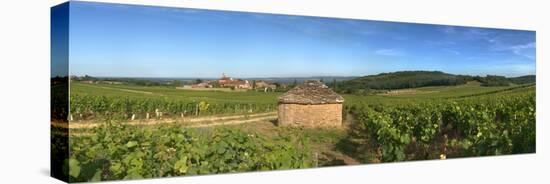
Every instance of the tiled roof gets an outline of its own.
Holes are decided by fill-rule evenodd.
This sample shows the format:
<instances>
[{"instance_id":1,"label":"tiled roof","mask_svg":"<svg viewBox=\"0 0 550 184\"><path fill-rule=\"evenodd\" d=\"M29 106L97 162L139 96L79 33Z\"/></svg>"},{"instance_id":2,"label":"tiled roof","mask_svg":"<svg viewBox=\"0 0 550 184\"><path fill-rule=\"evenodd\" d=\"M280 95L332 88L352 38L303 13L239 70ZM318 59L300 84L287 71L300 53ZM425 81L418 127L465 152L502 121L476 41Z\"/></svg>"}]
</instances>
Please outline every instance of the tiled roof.
<instances>
[{"instance_id":1,"label":"tiled roof","mask_svg":"<svg viewBox=\"0 0 550 184\"><path fill-rule=\"evenodd\" d=\"M312 80L308 80L292 89L278 98L278 103L293 104L330 104L343 103L344 98L333 91L321 82Z\"/></svg>"}]
</instances>

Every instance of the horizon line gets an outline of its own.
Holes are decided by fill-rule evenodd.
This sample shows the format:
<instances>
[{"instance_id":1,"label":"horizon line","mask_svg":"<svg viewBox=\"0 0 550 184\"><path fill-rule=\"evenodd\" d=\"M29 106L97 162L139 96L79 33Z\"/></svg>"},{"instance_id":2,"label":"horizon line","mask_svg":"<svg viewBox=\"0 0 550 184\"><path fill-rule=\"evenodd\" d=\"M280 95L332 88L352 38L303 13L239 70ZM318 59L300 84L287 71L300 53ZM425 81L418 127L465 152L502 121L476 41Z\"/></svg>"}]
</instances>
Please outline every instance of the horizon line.
<instances>
[{"instance_id":1,"label":"horizon line","mask_svg":"<svg viewBox=\"0 0 550 184\"><path fill-rule=\"evenodd\" d=\"M495 76L503 76L508 78L525 76L529 76L531 75L536 76L536 74L507 75L489 74L464 74L450 73L442 71L436 70L400 70L402 71L380 72L375 74L355 75L319 75L297 76L269 76L247 77L242 77L227 75L225 75L232 78L241 79L254 79L283 78L309 78L328 77L328 78L332 77L337 78L356 77L360 77L378 75L385 73L408 72L416 72L420 71L425 72L441 72L447 74L455 75L476 76L481 76L481 77L490 75ZM221 78L222 75L216 76L202 77L190 76L192 77L186 76L97 76L86 74L81 75L69 75L69 77L72 76L82 77L86 75L93 77L102 78L158 78L163 79L161 78L172 79L176 78L195 79L214 79ZM54 77L56 76L51 76Z\"/></svg>"}]
</instances>

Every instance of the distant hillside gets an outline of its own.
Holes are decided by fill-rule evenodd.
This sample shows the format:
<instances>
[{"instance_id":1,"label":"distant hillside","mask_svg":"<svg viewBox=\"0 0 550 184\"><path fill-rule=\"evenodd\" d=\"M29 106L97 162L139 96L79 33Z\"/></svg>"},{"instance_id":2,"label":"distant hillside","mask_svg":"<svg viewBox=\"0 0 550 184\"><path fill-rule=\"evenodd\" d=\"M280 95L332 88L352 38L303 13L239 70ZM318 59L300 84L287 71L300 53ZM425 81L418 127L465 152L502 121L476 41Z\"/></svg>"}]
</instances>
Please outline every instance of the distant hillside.
<instances>
[{"instance_id":1,"label":"distant hillside","mask_svg":"<svg viewBox=\"0 0 550 184\"><path fill-rule=\"evenodd\" d=\"M525 76L516 77L512 78L509 78L512 83L516 84L520 84L535 83L536 79L536 76L534 75L527 75Z\"/></svg>"},{"instance_id":2,"label":"distant hillside","mask_svg":"<svg viewBox=\"0 0 550 184\"><path fill-rule=\"evenodd\" d=\"M451 86L464 84L469 81L479 81L482 86L508 86L511 84L520 84L535 83L535 75L530 75L511 78L507 78L503 76L489 75L483 77L479 76L459 75L450 74L438 71L397 71L399 72L382 73L375 75L371 75L357 78L340 82L337 83L337 92L342 93L356 93L354 94L375 93L381 90L387 90L411 88L430 86Z\"/></svg>"},{"instance_id":3,"label":"distant hillside","mask_svg":"<svg viewBox=\"0 0 550 184\"><path fill-rule=\"evenodd\" d=\"M362 89L397 89L412 88L428 86L443 86L464 84L467 82L466 78L458 75L449 74L438 71L398 71L400 72L382 73L380 74L361 77L355 79L344 81L338 84L338 91L342 91L348 93L353 93L357 90Z\"/></svg>"},{"instance_id":4,"label":"distant hillside","mask_svg":"<svg viewBox=\"0 0 550 184\"><path fill-rule=\"evenodd\" d=\"M488 75L485 77L481 77L477 76L472 78L480 82L482 86L508 86L511 84L517 84L519 85L524 84L535 83L536 77L535 75L529 75L517 77L507 78L503 76Z\"/></svg>"}]
</instances>

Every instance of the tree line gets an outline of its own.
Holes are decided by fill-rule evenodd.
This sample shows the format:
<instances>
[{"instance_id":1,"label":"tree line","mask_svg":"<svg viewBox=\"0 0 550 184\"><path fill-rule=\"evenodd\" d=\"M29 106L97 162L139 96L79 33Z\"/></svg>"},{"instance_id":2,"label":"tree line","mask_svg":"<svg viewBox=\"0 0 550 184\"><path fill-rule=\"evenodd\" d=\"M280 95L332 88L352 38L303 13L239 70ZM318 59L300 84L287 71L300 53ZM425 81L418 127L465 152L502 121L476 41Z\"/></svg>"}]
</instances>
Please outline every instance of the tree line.
<instances>
[{"instance_id":1,"label":"tree line","mask_svg":"<svg viewBox=\"0 0 550 184\"><path fill-rule=\"evenodd\" d=\"M327 83L326 84L338 93L355 94L363 94L376 93L381 91L390 90L412 88L431 86L452 86L465 84L470 81L476 81L480 82L482 86L508 86L512 84L520 84L535 83L535 75L529 75L525 76L508 78L504 76L491 75L483 76L458 75L450 74L439 71L400 71L398 72L382 73L375 75L366 76L340 82L334 81Z\"/></svg>"}]
</instances>

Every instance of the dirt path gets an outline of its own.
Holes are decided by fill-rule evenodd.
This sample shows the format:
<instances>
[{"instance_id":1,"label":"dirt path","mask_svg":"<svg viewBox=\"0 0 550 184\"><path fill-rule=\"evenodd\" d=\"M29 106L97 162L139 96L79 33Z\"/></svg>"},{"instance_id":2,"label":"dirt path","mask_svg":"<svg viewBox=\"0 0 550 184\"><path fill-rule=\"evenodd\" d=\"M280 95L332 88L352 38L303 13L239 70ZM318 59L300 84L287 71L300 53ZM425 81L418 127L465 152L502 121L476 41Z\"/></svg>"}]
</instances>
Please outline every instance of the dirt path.
<instances>
[{"instance_id":1,"label":"dirt path","mask_svg":"<svg viewBox=\"0 0 550 184\"><path fill-rule=\"evenodd\" d=\"M356 165L361 164L361 162L339 151L335 150L329 150L331 151L326 151L324 154L327 156L332 157L331 160L337 161L342 163L345 165Z\"/></svg>"},{"instance_id":2,"label":"dirt path","mask_svg":"<svg viewBox=\"0 0 550 184\"><path fill-rule=\"evenodd\" d=\"M255 122L264 121L275 120L277 119L277 115L270 115L272 116L268 116L262 117L254 118L243 120L234 120L223 122L224 121L220 122L207 124L203 124L191 125L187 127L207 127L223 125L232 125L248 123Z\"/></svg>"},{"instance_id":3,"label":"dirt path","mask_svg":"<svg viewBox=\"0 0 550 184\"><path fill-rule=\"evenodd\" d=\"M186 127L206 127L222 125L227 125L240 124L261 121L266 121L273 120L277 119L277 112L270 112L266 113L261 113L246 115L240 115L220 116L210 117L188 118L163 119L159 120L154 119L148 120L137 120L131 121L121 122L122 124L138 126L149 126L165 124L179 124L186 125ZM75 129L85 129L97 127L103 125L103 122L89 121L80 121L82 122L61 123L51 122L52 126L64 128Z\"/></svg>"}]
</instances>

